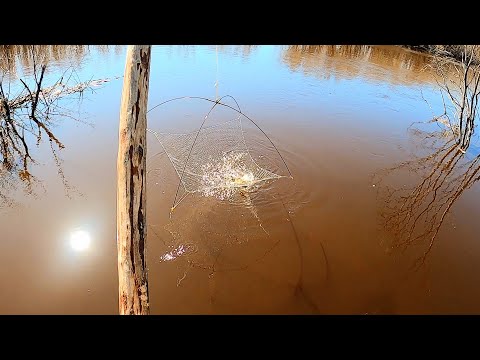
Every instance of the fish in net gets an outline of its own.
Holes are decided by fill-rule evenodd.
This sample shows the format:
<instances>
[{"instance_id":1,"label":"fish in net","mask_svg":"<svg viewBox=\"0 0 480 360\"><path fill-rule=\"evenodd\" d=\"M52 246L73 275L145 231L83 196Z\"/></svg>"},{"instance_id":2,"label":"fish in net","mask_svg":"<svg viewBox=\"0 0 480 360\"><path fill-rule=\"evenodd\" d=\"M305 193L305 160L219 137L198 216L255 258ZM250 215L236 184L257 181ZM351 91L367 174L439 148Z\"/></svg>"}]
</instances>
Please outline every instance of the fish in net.
<instances>
[{"instance_id":1,"label":"fish in net","mask_svg":"<svg viewBox=\"0 0 480 360\"><path fill-rule=\"evenodd\" d=\"M243 113L234 98L228 95L216 101L205 98L195 97L184 97L168 100L156 106L155 108L170 101L188 98L200 99L214 103L205 117L199 129L188 133L165 133L148 129L155 137L170 161L180 179L171 211L172 212L188 194L198 193L204 196L211 196L223 200L231 199L236 193L247 191L265 181L278 179L286 176L267 169L256 162L250 151L245 138L244 122L250 122L257 127L271 144L283 162L291 178L292 177L288 166L276 147L267 135L253 120ZM204 126L207 120L216 106L222 106L232 110L237 114L234 118L218 124ZM227 96L235 101L237 109L220 101Z\"/></svg>"}]
</instances>

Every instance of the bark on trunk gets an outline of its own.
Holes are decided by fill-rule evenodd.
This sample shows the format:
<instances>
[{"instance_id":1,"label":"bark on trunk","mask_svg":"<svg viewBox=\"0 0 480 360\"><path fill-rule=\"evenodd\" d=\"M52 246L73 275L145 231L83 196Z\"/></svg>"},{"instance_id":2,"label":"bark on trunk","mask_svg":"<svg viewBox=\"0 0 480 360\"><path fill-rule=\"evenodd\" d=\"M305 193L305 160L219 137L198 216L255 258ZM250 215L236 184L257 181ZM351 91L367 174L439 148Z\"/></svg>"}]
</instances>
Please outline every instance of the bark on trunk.
<instances>
[{"instance_id":1,"label":"bark on trunk","mask_svg":"<svg viewBox=\"0 0 480 360\"><path fill-rule=\"evenodd\" d=\"M119 311L121 315L135 314L142 315L149 314L149 292L145 249L146 251L146 117L148 94L150 60L151 46L128 45L120 112L119 139L119 146L117 164L117 237L119 290Z\"/></svg>"}]
</instances>

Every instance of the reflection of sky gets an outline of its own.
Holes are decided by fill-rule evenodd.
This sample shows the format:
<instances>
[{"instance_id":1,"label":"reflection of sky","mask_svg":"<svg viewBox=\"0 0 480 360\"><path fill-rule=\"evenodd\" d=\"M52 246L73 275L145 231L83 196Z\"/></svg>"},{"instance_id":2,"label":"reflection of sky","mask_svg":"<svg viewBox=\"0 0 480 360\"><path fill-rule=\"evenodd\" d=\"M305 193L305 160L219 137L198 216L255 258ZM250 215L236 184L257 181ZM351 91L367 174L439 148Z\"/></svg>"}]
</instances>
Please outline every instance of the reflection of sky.
<instances>
[{"instance_id":1,"label":"reflection of sky","mask_svg":"<svg viewBox=\"0 0 480 360\"><path fill-rule=\"evenodd\" d=\"M383 82L363 76L348 78L342 77L341 73L333 72L321 78L307 75L300 71L294 72L282 60L283 46L259 46L249 53L245 58L242 52L219 50L218 63L219 95L231 94L244 106L255 108L262 106L265 112L269 110L278 111L294 107L303 111L317 111L333 115L341 113L343 118L349 117L370 119L369 123L362 123L362 126L382 126L382 122L387 122L389 127L404 124L403 113L411 113L412 109L418 110L423 118L428 119L431 114L426 104L419 103L420 87ZM201 96L215 98L216 64L215 46L154 46L152 52L149 103L149 108L168 98L189 95ZM108 55L96 53L94 49L78 72L79 79L102 78L110 78L123 75L125 54L126 47L121 54L114 54L112 50ZM106 90L99 90L94 102L88 99L88 113L98 116L118 110L123 79L119 79L105 85ZM433 94L430 86L425 86L424 93L433 107L441 112L441 100Z\"/></svg>"},{"instance_id":2,"label":"reflection of sky","mask_svg":"<svg viewBox=\"0 0 480 360\"><path fill-rule=\"evenodd\" d=\"M260 46L252 52L248 58L243 58L239 53L235 56L225 52L219 52L219 95L232 94L247 111L275 114L284 111L298 111L298 121L302 122L302 113L311 114L310 126L327 118L344 122L347 126L382 127L386 131L402 131L407 120L404 115L419 112L418 117L411 120L429 119L430 111L425 103L420 102L420 87L383 82L363 76L344 78L341 73L330 73L322 78L306 75L302 71L294 72L282 61L282 46ZM213 98L215 94L215 48L198 46L190 49L177 48L155 47L152 56L151 88L149 102L151 106L167 98L192 94ZM441 109L439 99L431 94L431 89L428 85L423 91L435 109ZM180 60L175 56L187 56ZM321 118L315 114L322 114ZM354 122L361 120L360 124Z\"/></svg>"}]
</instances>

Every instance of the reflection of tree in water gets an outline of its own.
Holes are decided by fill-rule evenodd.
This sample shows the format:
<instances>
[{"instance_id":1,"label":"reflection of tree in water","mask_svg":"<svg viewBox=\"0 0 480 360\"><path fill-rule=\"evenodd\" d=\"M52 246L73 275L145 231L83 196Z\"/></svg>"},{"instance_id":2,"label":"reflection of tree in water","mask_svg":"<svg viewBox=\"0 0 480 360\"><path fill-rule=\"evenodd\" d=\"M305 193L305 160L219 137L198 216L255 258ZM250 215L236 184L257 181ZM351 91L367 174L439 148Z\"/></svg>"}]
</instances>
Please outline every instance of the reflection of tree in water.
<instances>
[{"instance_id":1,"label":"reflection of tree in water","mask_svg":"<svg viewBox=\"0 0 480 360\"><path fill-rule=\"evenodd\" d=\"M79 83L72 68L63 72L55 82L47 84L47 69L50 61L68 57L72 51L79 56L83 56L83 46L10 46L2 45L0 49L0 160L0 202L8 205L12 203L12 199L8 194L15 188L17 183L23 184L28 193L33 193L33 185L40 182L32 175L31 166L36 163L32 149L34 145L39 146L42 140L47 140L50 146L52 156L67 193L71 188L63 173L58 151L64 148L63 144L53 131L54 126L58 124L58 120L67 118L79 121L79 119L72 116L71 111L65 103L65 99L71 99L74 95L80 100L84 91L99 85L104 81L93 80ZM24 76L17 80L13 80L17 74L16 61L22 62Z\"/></svg>"},{"instance_id":2,"label":"reflection of tree in water","mask_svg":"<svg viewBox=\"0 0 480 360\"><path fill-rule=\"evenodd\" d=\"M478 48L465 46L461 63L452 63L442 58L437 58L432 64L438 76L437 81L442 92L449 98L455 112L451 116L444 101L444 112L441 116L435 117L428 123L435 123L443 130L433 132L423 131L415 128L411 130L415 136L420 138L430 154L403 163L379 173L380 181L386 176L392 174L400 175L401 170L420 175L422 180L412 188L401 188L385 187L384 194L385 207L382 212L382 219L385 229L394 235L394 247L401 247L405 249L410 245L427 240L426 250L415 264L422 265L431 251L443 223L457 199L480 178L480 154L472 158L467 152L474 131L477 114L478 98L480 94L480 70L473 60Z\"/></svg>"},{"instance_id":3,"label":"reflection of tree in water","mask_svg":"<svg viewBox=\"0 0 480 360\"><path fill-rule=\"evenodd\" d=\"M16 76L18 61L23 71L33 69L34 62L52 62L66 60L74 61L78 65L84 57L88 50L86 46L82 45L72 45L68 46L62 45L37 45L33 46L29 45L0 45L0 70L5 73L11 76Z\"/></svg>"},{"instance_id":4,"label":"reflection of tree in water","mask_svg":"<svg viewBox=\"0 0 480 360\"><path fill-rule=\"evenodd\" d=\"M443 116L448 122L448 125L457 139L457 144L464 153L468 149L474 130L478 107L478 101L480 94L480 66L478 59L480 52L480 46L476 45L464 45L460 47L462 53L460 62L450 61L455 55L445 50L441 51L440 56L435 57L435 61L431 64L437 74L437 82L443 97L443 93L448 98L453 106L453 120L449 115L449 111L445 108Z\"/></svg>"},{"instance_id":5,"label":"reflection of tree in water","mask_svg":"<svg viewBox=\"0 0 480 360\"><path fill-rule=\"evenodd\" d=\"M457 145L454 140L450 140L435 150L432 154L402 163L381 173L381 181L385 177L393 174L398 175L401 170L421 175L421 181L413 187L385 187L382 199L385 203L381 215L384 228L394 235L394 247L400 247L405 249L410 245L420 242L427 241L426 249L418 261L419 266L424 263L434 244L445 218L458 198L480 178L480 155L471 160L467 159Z\"/></svg>"},{"instance_id":6,"label":"reflection of tree in water","mask_svg":"<svg viewBox=\"0 0 480 360\"><path fill-rule=\"evenodd\" d=\"M10 195L15 188L15 179L11 172L6 170L3 166L0 166L0 211L4 207L10 207L14 205L14 201Z\"/></svg>"},{"instance_id":7,"label":"reflection of tree in water","mask_svg":"<svg viewBox=\"0 0 480 360\"><path fill-rule=\"evenodd\" d=\"M50 65L66 62L75 67L79 66L86 56L94 49L103 54L107 53L113 48L116 55L120 55L120 50L124 47L117 45L115 46L105 45L37 45L33 46L29 45L0 45L0 73L14 78L18 72L27 72L33 69L33 65L34 61L39 62L41 61ZM17 68L20 64L20 69Z\"/></svg>"},{"instance_id":8,"label":"reflection of tree in water","mask_svg":"<svg viewBox=\"0 0 480 360\"><path fill-rule=\"evenodd\" d=\"M224 53L231 55L238 56L240 55L241 57L246 58L250 56L258 47L257 45L225 45L219 45L215 48L217 48L219 52Z\"/></svg>"},{"instance_id":9,"label":"reflection of tree in water","mask_svg":"<svg viewBox=\"0 0 480 360\"><path fill-rule=\"evenodd\" d=\"M426 65L430 63L431 57L421 54L408 51L399 47L390 46L386 47L363 45L293 45L287 47L282 54L282 60L294 71L302 71L308 74L328 77L332 74L341 78L349 78L361 76L371 79L396 83L400 82L415 83L422 82L426 80L433 80L428 72L423 71ZM385 68L387 71L380 70Z\"/></svg>"},{"instance_id":10,"label":"reflection of tree in water","mask_svg":"<svg viewBox=\"0 0 480 360\"><path fill-rule=\"evenodd\" d=\"M425 148L429 150L429 154L402 163L378 173L378 181L382 182L388 175L403 176L402 172L406 172L420 176L421 180L414 186L409 188L405 187L384 186L382 197L384 204L381 215L383 227L394 235L394 247L406 249L411 245L427 242L424 252L417 260L415 265L419 266L423 264L432 249L438 234L449 212L465 190L469 189L474 183L480 179L480 154L473 158L460 147L457 140L448 128L442 131L428 132L415 129L411 130L413 135L421 139Z\"/></svg>"}]
</instances>

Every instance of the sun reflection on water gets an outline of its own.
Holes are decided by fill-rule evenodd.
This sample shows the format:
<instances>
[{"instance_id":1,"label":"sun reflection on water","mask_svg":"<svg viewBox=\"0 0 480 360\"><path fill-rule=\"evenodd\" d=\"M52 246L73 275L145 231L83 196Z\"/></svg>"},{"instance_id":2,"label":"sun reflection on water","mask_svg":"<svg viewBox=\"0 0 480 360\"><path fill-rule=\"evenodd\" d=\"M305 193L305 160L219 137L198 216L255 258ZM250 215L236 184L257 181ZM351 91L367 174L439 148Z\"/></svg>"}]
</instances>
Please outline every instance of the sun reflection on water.
<instances>
[{"instance_id":1,"label":"sun reflection on water","mask_svg":"<svg viewBox=\"0 0 480 360\"><path fill-rule=\"evenodd\" d=\"M76 230L71 233L70 238L70 244L72 249L77 252L82 252L87 250L90 246L91 241L91 237L89 233L87 231L81 230Z\"/></svg>"}]
</instances>

